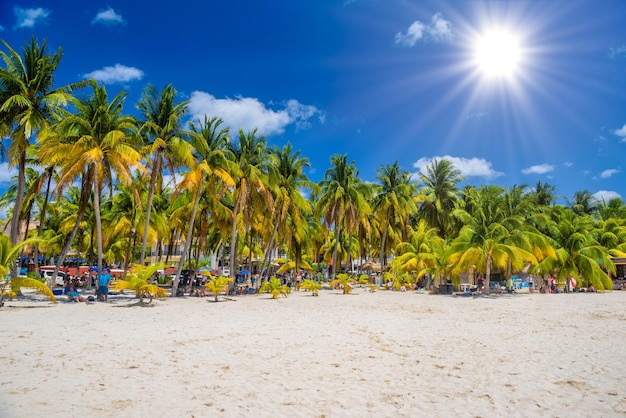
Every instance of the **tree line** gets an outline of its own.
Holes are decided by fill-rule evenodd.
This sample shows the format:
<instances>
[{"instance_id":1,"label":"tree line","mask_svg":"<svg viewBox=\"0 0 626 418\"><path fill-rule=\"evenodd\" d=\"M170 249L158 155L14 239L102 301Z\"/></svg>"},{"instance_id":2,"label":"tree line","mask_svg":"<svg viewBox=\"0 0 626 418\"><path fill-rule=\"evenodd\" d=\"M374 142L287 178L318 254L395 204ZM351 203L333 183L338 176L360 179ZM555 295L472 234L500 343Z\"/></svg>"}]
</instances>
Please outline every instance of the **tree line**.
<instances>
[{"instance_id":1,"label":"tree line","mask_svg":"<svg viewBox=\"0 0 626 418\"><path fill-rule=\"evenodd\" d=\"M36 237L33 247L35 264L42 253L57 257L55 276L70 252L93 255L99 272L105 263L144 264L150 247L169 254L163 247L182 241L181 257L172 291L175 296L184 264L198 264L201 254L228 254L231 277L235 278L237 264L261 260L260 272L268 271L271 254L278 249L286 253L290 267L297 271L327 265L332 277L345 266L375 258L383 270L400 277L432 277L456 282L462 272L471 270L485 274L487 290L491 273L495 268L509 275L526 267L541 274L553 274L561 281L573 276L600 289L611 288L610 275L617 273L610 257L626 257L626 204L619 198L600 203L587 191L576 192L567 205L557 204L556 190L550 184L539 182L533 187L466 186L460 190L461 172L448 160L433 161L416 181L396 162L380 166L374 184L361 180L356 164L345 155L333 155L321 182L312 182L305 173L310 161L291 145L271 146L256 130L231 132L217 116L186 121L187 104L171 84L159 89L148 84L136 106L136 117L125 112L126 92L110 97L105 86L89 79L59 87L54 85L54 76L62 57L62 49L52 52L33 38L20 54L4 41L0 57L0 129L3 157L18 170L17 178L0 200L0 205L10 210L10 242L14 245L31 236ZM39 225L35 231L23 227L33 221Z\"/></svg>"}]
</instances>

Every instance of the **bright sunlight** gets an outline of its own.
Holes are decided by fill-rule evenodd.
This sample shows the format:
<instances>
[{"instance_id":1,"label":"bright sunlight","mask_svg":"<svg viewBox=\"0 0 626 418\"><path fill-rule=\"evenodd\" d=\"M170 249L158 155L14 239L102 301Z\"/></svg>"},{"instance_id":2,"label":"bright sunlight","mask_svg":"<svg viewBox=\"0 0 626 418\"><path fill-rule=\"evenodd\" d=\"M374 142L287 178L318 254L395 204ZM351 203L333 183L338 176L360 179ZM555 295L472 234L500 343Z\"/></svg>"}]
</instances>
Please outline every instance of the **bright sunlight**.
<instances>
[{"instance_id":1,"label":"bright sunlight","mask_svg":"<svg viewBox=\"0 0 626 418\"><path fill-rule=\"evenodd\" d=\"M505 31L490 31L480 36L476 41L474 48L474 59L477 66L486 77L500 77L509 78L515 74L520 63L520 45L517 37L510 33Z\"/></svg>"}]
</instances>

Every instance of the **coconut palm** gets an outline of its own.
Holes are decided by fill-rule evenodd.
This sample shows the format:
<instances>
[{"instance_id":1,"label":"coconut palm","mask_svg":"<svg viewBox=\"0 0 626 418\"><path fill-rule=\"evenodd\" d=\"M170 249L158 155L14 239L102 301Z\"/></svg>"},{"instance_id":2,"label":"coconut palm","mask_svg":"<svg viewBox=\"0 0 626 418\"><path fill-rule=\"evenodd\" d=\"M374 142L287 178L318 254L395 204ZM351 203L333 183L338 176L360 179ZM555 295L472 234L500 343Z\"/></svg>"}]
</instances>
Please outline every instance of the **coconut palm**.
<instances>
[{"instance_id":1,"label":"coconut palm","mask_svg":"<svg viewBox=\"0 0 626 418\"><path fill-rule=\"evenodd\" d=\"M26 240L16 245L12 245L9 237L4 234L0 234L0 306L3 306L5 296L14 297L21 287L34 289L48 298L54 303L56 303L55 297L50 288L40 281L35 279L24 277L13 277L7 279L10 269L15 265L15 261L19 255L23 247L32 244L35 240Z\"/></svg>"},{"instance_id":2,"label":"coconut palm","mask_svg":"<svg viewBox=\"0 0 626 418\"><path fill-rule=\"evenodd\" d=\"M287 297L291 290L289 286L282 285L279 279L275 277L272 277L268 280L263 282L262 286L259 290L259 293L269 293L272 295L272 299L277 299L281 295Z\"/></svg>"},{"instance_id":3,"label":"coconut palm","mask_svg":"<svg viewBox=\"0 0 626 418\"><path fill-rule=\"evenodd\" d=\"M453 219L449 216L459 203L458 189L457 184L463 180L460 170L456 169L450 161L445 159L436 159L430 163L426 168L426 173L420 172L420 180L423 184L420 193L420 201L418 211L420 217L425 219L429 222L430 226L437 228L441 237L446 238L453 236Z\"/></svg>"},{"instance_id":4,"label":"coconut palm","mask_svg":"<svg viewBox=\"0 0 626 418\"><path fill-rule=\"evenodd\" d=\"M612 289L612 282L606 271L615 275L615 267L611 260L608 250L598 242L597 234L594 230L594 220L588 216L579 216L569 208L561 206L552 207L551 215L553 222L547 233L551 242L556 249L555 253L549 256L539 264L540 271L555 274L560 283L565 283L569 277L580 278L582 285L592 284L597 290Z\"/></svg>"},{"instance_id":5,"label":"coconut palm","mask_svg":"<svg viewBox=\"0 0 626 418\"><path fill-rule=\"evenodd\" d=\"M601 207L600 203L597 200L590 191L586 190L578 191L575 192L571 201L568 200L569 205L575 214L582 216L583 215L592 215L598 211Z\"/></svg>"},{"instance_id":6,"label":"coconut palm","mask_svg":"<svg viewBox=\"0 0 626 418\"><path fill-rule=\"evenodd\" d=\"M402 233L399 239L408 235L407 230L409 216L417 210L416 206L413 200L413 196L416 190L415 185L411 183L411 177L409 173L400 169L397 161L391 165L381 166L381 169L377 171L376 177L381 184L375 190L373 209L374 214L378 217L382 231L380 258L380 263L382 270L384 270L386 257L387 243L387 238L390 233L399 229Z\"/></svg>"},{"instance_id":7,"label":"coconut palm","mask_svg":"<svg viewBox=\"0 0 626 418\"><path fill-rule=\"evenodd\" d=\"M92 196L95 218L98 271L102 271L103 244L100 203L103 187L108 183L112 188L113 173L118 182L129 184L132 180L132 167L144 168L140 163L141 155L132 143L132 133L136 125L134 118L122 114L126 92L121 92L110 101L105 87L92 82L93 94L87 99L76 101L76 113L64 116L55 127L60 134L41 146L42 159L49 164L59 166L62 174L58 185L73 183L77 178L81 178L81 201L75 225L68 237L56 267L57 272L64 259L73 241L86 207L89 196Z\"/></svg>"},{"instance_id":8,"label":"coconut palm","mask_svg":"<svg viewBox=\"0 0 626 418\"><path fill-rule=\"evenodd\" d=\"M304 279L302 285L301 283L301 288L307 291L311 291L312 292L312 296L319 296L319 289L323 288L322 287L322 284L313 280L309 279Z\"/></svg>"},{"instance_id":9,"label":"coconut palm","mask_svg":"<svg viewBox=\"0 0 626 418\"><path fill-rule=\"evenodd\" d=\"M218 298L220 294L224 292L228 293L229 284L232 280L226 277L221 276L219 277L212 277L205 285L209 292L211 292L214 296L214 301L218 303Z\"/></svg>"},{"instance_id":10,"label":"coconut palm","mask_svg":"<svg viewBox=\"0 0 626 418\"><path fill-rule=\"evenodd\" d=\"M335 279L330 282L329 284L331 288L339 287L343 289L343 294L350 294L352 290L352 284L356 283L356 281L346 273L338 273Z\"/></svg>"},{"instance_id":11,"label":"coconut palm","mask_svg":"<svg viewBox=\"0 0 626 418\"><path fill-rule=\"evenodd\" d=\"M542 183L541 181L537 181L536 187L530 192L531 199L532 199L534 204L540 207L546 207L550 206L554 203L556 199L555 192L556 188L548 183Z\"/></svg>"},{"instance_id":12,"label":"coconut palm","mask_svg":"<svg viewBox=\"0 0 626 418\"><path fill-rule=\"evenodd\" d=\"M124 279L119 279L114 282L112 286L115 291L122 291L128 289L135 291L141 305L147 304L151 303L153 297L166 297L166 293L165 290L154 284L150 283L151 279L157 274L158 270L162 269L167 266L163 263L156 263L147 266L136 264L132 266L132 267Z\"/></svg>"},{"instance_id":13,"label":"coconut palm","mask_svg":"<svg viewBox=\"0 0 626 418\"><path fill-rule=\"evenodd\" d=\"M34 37L24 48L22 56L2 40L7 52L0 51L4 65L0 70L0 91L3 91L0 107L0 123L4 130L11 129L11 143L8 154L10 162L18 167L17 193L11 223L11 233L10 238L13 245L17 242L19 231L19 215L22 209L22 200L24 196L25 180L26 158L32 135L36 134L39 141L45 138L48 130L51 112L60 107L66 106L71 99L71 90L84 86L85 82L76 83L53 89L54 75L61 61L62 53L60 48L53 54L48 53L46 40L39 44Z\"/></svg>"},{"instance_id":14,"label":"coconut palm","mask_svg":"<svg viewBox=\"0 0 626 418\"><path fill-rule=\"evenodd\" d=\"M187 253L190 248L196 214L203 186L205 181L211 185L211 192L215 195L219 193L223 194L226 188L233 187L235 183L230 174L230 166L226 156L228 140L228 128L222 128L222 119L205 117L203 121L199 120L194 124L190 124L189 142L193 145L195 161L193 167L186 174L179 187L193 192L193 207L190 218L186 238L178 268L172 287L172 296L176 295L180 277Z\"/></svg>"},{"instance_id":15,"label":"coconut palm","mask_svg":"<svg viewBox=\"0 0 626 418\"><path fill-rule=\"evenodd\" d=\"M348 164L346 155L331 157L332 167L327 170L320 184L321 190L321 196L317 202L318 208L323 214L324 220L328 227L333 226L336 237L332 255L332 270L331 279L334 279L338 268L337 259L338 244L341 239L342 227L346 227L348 236L352 228L357 225L359 220L369 214L371 210L369 205L365 198L366 192L364 183L359 180L354 161Z\"/></svg>"},{"instance_id":16,"label":"coconut palm","mask_svg":"<svg viewBox=\"0 0 626 418\"><path fill-rule=\"evenodd\" d=\"M264 261L261 267L261 271L265 271L265 266L270 260L270 255L273 249L276 233L281 225L289 242L292 237L295 244L301 244L305 239L305 229L307 225L307 220L304 216L311 211L310 203L303 197L302 190L311 190L314 186L304 173L304 169L310 166L308 159L302 157L299 151L294 151L289 143L281 149L277 147L272 148L270 153L269 182L273 196L273 217L268 217L273 225L272 233L269 239ZM298 263L301 257L296 257L296 269L298 269Z\"/></svg>"},{"instance_id":17,"label":"coconut palm","mask_svg":"<svg viewBox=\"0 0 626 418\"><path fill-rule=\"evenodd\" d=\"M240 223L245 228L250 229L250 218L254 208L250 202L264 202L270 207L272 197L267 184L267 174L269 162L265 138L257 135L256 129L246 134L240 129L237 142L231 142L231 151L234 156L235 165L231 168L231 177L235 180L231 238L230 270L231 278L235 279L236 269L237 244L238 228L238 217L240 213L244 216Z\"/></svg>"},{"instance_id":18,"label":"coconut palm","mask_svg":"<svg viewBox=\"0 0 626 418\"><path fill-rule=\"evenodd\" d=\"M162 175L165 170L175 175L176 169L180 164L187 166L194 165L190 146L183 138L181 126L181 120L187 110L188 101L175 103L177 93L171 84L166 86L159 92L152 85L148 85L145 89L142 96L137 105L142 117L142 125L138 131L146 141L145 150L146 155L152 158L150 179L145 214L145 223L143 233L140 263L144 264L148 240L152 202L156 185L162 183Z\"/></svg>"},{"instance_id":19,"label":"coconut palm","mask_svg":"<svg viewBox=\"0 0 626 418\"><path fill-rule=\"evenodd\" d=\"M498 267L504 270L510 265L515 269L520 270L528 263L537 264L536 248L544 248L549 251L542 234L529 232L525 228L525 219L515 215L508 215L503 208L502 197L498 192L498 188L488 187L480 190L469 189L466 198L469 202L465 209L455 209L452 215L459 220L463 225L458 237L451 243L451 252L450 261L460 269L468 269L472 266L476 266L479 271L485 271L485 292L489 293L489 284L492 268Z\"/></svg>"}]
</instances>

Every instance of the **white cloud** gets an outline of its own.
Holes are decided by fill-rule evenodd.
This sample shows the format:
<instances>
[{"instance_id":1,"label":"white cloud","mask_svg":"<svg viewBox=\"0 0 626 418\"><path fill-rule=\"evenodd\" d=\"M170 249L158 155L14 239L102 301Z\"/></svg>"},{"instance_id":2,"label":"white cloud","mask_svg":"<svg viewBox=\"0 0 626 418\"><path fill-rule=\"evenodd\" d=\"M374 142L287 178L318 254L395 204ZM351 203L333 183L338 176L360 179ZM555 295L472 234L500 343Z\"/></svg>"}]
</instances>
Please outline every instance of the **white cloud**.
<instances>
[{"instance_id":1,"label":"white cloud","mask_svg":"<svg viewBox=\"0 0 626 418\"><path fill-rule=\"evenodd\" d=\"M552 165L548 164L539 164L541 165L536 165L526 168L520 171L524 174L544 174L552 171L556 168Z\"/></svg>"},{"instance_id":2,"label":"white cloud","mask_svg":"<svg viewBox=\"0 0 626 418\"><path fill-rule=\"evenodd\" d=\"M420 173L427 173L427 167L435 160L439 160L444 159L449 161L453 164L454 168L460 170L463 177L483 177L488 179L492 179L504 175L503 173L495 171L492 167L492 164L484 159L478 158L472 158L454 157L447 155L443 156L427 157L421 158L413 164L413 167L418 168ZM413 174L413 178L418 178L417 173Z\"/></svg>"},{"instance_id":3,"label":"white cloud","mask_svg":"<svg viewBox=\"0 0 626 418\"><path fill-rule=\"evenodd\" d=\"M408 28L406 33L398 32L395 36L395 43L403 46L412 47L420 40L432 40L436 42L447 41L453 38L451 22L444 19L441 13L437 13L432 16L430 23L426 24L418 20L414 21Z\"/></svg>"},{"instance_id":4,"label":"white cloud","mask_svg":"<svg viewBox=\"0 0 626 418\"><path fill-rule=\"evenodd\" d=\"M624 124L622 128L614 130L613 133L620 137L621 137L621 142L626 142L626 124Z\"/></svg>"},{"instance_id":5,"label":"white cloud","mask_svg":"<svg viewBox=\"0 0 626 418\"><path fill-rule=\"evenodd\" d=\"M47 9L41 8L32 8L24 9L16 6L13 9L16 19L15 28L27 28L34 27L36 24L46 20L49 16L51 12Z\"/></svg>"},{"instance_id":6,"label":"white cloud","mask_svg":"<svg viewBox=\"0 0 626 418\"><path fill-rule=\"evenodd\" d=\"M618 192L612 191L601 190L593 194L593 197L599 201L602 202L602 201L607 202L611 199L616 198L621 198L620 194L616 193Z\"/></svg>"},{"instance_id":7,"label":"white cloud","mask_svg":"<svg viewBox=\"0 0 626 418\"><path fill-rule=\"evenodd\" d=\"M625 57L626 55L626 45L622 45L622 46L615 48L610 48L609 56L612 58L613 58L624 55Z\"/></svg>"},{"instance_id":8,"label":"white cloud","mask_svg":"<svg viewBox=\"0 0 626 418\"><path fill-rule=\"evenodd\" d=\"M571 163L573 162L567 161L562 164L566 167L571 167L575 164Z\"/></svg>"},{"instance_id":9,"label":"white cloud","mask_svg":"<svg viewBox=\"0 0 626 418\"><path fill-rule=\"evenodd\" d=\"M97 81L99 81L105 84L110 84L143 79L144 72L134 67L128 67L118 63L114 67L108 66L84 75L87 78L91 78Z\"/></svg>"},{"instance_id":10,"label":"white cloud","mask_svg":"<svg viewBox=\"0 0 626 418\"><path fill-rule=\"evenodd\" d=\"M91 24L102 24L107 26L122 25L126 23L120 14L116 12L113 8L109 7L108 9L99 11L92 21Z\"/></svg>"},{"instance_id":11,"label":"white cloud","mask_svg":"<svg viewBox=\"0 0 626 418\"><path fill-rule=\"evenodd\" d=\"M323 124L326 116L314 106L301 104L295 99L289 100L284 104L284 108L275 110L268 107L256 98L243 97L239 96L233 99L229 98L219 99L206 92L194 91L191 95L189 102L189 110L194 120L205 115L219 117L234 131L242 129L245 133L257 128L260 135L282 134L288 125L294 124L297 129L308 129L311 125L311 118L316 117Z\"/></svg>"},{"instance_id":12,"label":"white cloud","mask_svg":"<svg viewBox=\"0 0 626 418\"><path fill-rule=\"evenodd\" d=\"M12 177L14 177L18 175L18 170L14 167L10 167L8 163L0 163L0 184L7 184L11 182L12 181Z\"/></svg>"},{"instance_id":13,"label":"white cloud","mask_svg":"<svg viewBox=\"0 0 626 418\"><path fill-rule=\"evenodd\" d=\"M599 177L605 179L610 177L612 177L611 176L620 172L620 170L616 169L607 169L600 173Z\"/></svg>"}]
</instances>

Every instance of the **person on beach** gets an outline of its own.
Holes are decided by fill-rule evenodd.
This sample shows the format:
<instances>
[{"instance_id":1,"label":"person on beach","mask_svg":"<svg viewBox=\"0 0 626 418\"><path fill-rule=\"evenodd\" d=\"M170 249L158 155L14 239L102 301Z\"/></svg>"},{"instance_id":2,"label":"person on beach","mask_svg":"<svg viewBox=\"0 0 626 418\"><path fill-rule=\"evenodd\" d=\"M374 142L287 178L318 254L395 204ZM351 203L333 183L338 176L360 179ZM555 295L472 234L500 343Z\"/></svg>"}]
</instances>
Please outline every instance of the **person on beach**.
<instances>
[{"instance_id":1,"label":"person on beach","mask_svg":"<svg viewBox=\"0 0 626 418\"><path fill-rule=\"evenodd\" d=\"M69 289L68 297L70 301L81 302L88 302L88 300L84 297L79 294L75 286L71 285Z\"/></svg>"},{"instance_id":2,"label":"person on beach","mask_svg":"<svg viewBox=\"0 0 626 418\"><path fill-rule=\"evenodd\" d=\"M99 276L98 281L98 288L97 293L98 295L98 299L104 301L108 301L108 285L111 280L111 277L108 269L106 267Z\"/></svg>"}]
</instances>

